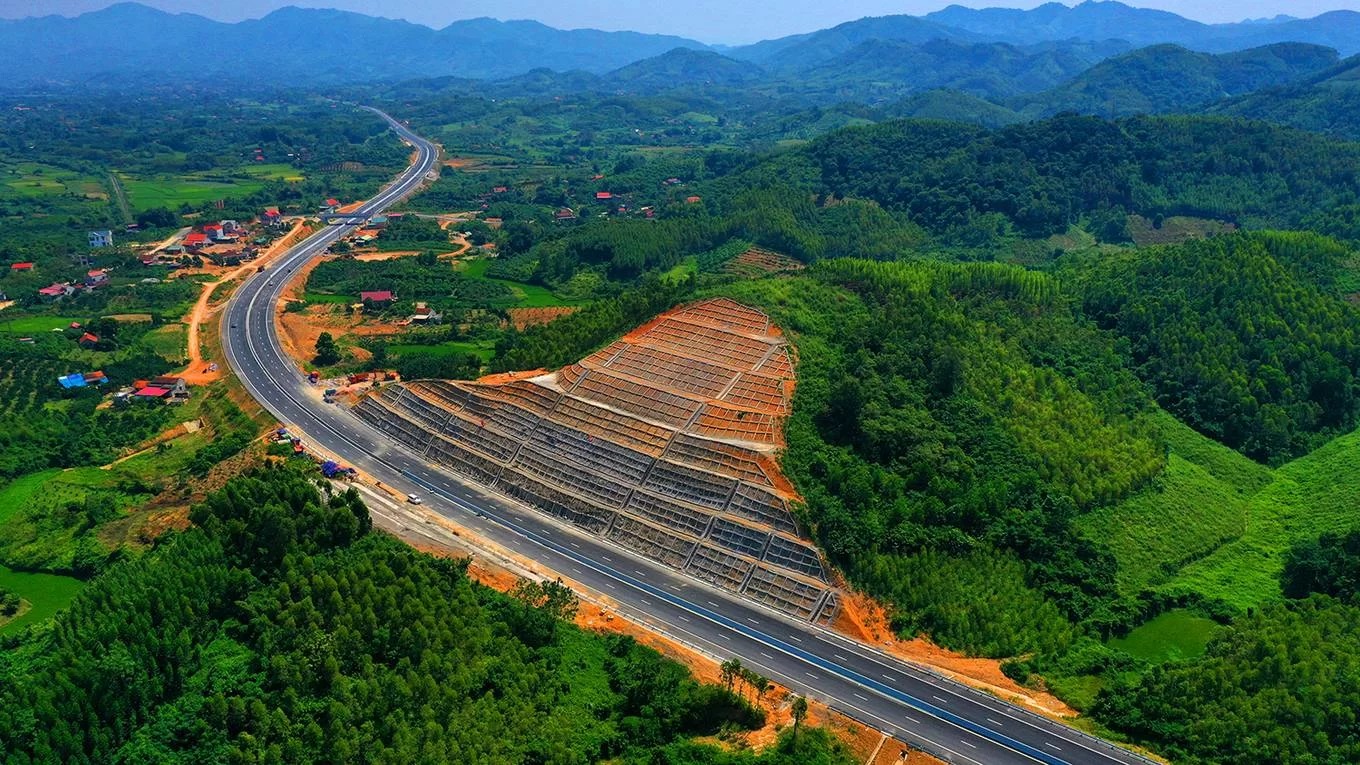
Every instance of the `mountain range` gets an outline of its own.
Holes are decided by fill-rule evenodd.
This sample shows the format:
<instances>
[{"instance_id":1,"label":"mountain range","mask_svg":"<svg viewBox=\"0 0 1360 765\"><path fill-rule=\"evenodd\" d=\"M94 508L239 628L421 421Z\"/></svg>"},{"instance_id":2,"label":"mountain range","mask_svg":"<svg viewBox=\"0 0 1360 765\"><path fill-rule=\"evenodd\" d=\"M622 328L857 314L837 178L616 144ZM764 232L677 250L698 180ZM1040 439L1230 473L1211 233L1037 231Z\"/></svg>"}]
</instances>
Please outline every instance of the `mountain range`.
<instances>
[{"instance_id":1,"label":"mountain range","mask_svg":"<svg viewBox=\"0 0 1360 765\"><path fill-rule=\"evenodd\" d=\"M348 12L288 7L258 19L231 24L126 2L76 17L51 16L0 21L0 89L23 90L86 85L123 88L139 83L227 83L264 89L405 81L413 89L461 87L497 97L575 94L650 94L683 90L742 104L754 98L800 105L864 104L892 116L931 117L997 125L1072 111L1112 117L1141 113L1204 111L1253 117L1360 138L1360 12L1338 11L1312 18L1209 24L1108 0L1069 7L1052 2L1030 10L948 8L920 17L902 15L864 18L826 29L737 47L720 47L669 35L557 29L532 21L464 20L440 29Z\"/></svg>"},{"instance_id":2,"label":"mountain range","mask_svg":"<svg viewBox=\"0 0 1360 765\"><path fill-rule=\"evenodd\" d=\"M336 84L451 76L475 79L505 79L538 69L618 76L606 79L627 89L648 86L650 74L624 69L644 59L667 56L644 70L670 67L682 82L695 79L686 66L691 63L725 83L794 76L831 83L834 95L848 75L879 86L848 90L851 98L887 97L945 86L993 98L1045 90L1112 55L1151 45L1174 44L1193 51L1221 53L1286 42L1306 43L1334 48L1342 55L1360 54L1360 12L1338 11L1311 18L1209 25L1162 11L1134 8L1112 0L1069 7L1053 2L1031 10L948 8L920 17L901 15L859 19L827 29L731 48L714 47L687 38L652 34L557 29L532 21L464 20L437 30L413 23L333 10L282 8L262 18L228 24L189 14L171 14L129 2L74 17L49 16L0 21L0 81L10 88L38 85L122 82L131 79L275 82L296 85ZM958 72L971 66L984 78L1014 80L1013 86L969 86ZM712 52L759 68L735 66L714 58L669 54L676 49ZM865 66L863 77L844 70Z\"/></svg>"}]
</instances>

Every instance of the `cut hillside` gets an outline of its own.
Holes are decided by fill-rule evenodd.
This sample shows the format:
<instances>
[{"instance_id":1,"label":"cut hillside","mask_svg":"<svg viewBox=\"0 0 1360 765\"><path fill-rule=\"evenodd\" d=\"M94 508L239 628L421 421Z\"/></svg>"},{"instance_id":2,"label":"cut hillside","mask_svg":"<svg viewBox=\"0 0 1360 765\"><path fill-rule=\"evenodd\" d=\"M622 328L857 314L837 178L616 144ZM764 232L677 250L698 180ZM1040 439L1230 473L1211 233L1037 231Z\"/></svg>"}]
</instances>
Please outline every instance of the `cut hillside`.
<instances>
[{"instance_id":1,"label":"cut hillside","mask_svg":"<svg viewBox=\"0 0 1360 765\"><path fill-rule=\"evenodd\" d=\"M831 623L840 604L817 548L803 541L789 504L799 499L776 465L794 385L793 361L781 332L764 313L726 299L710 299L668 311L586 358L552 373L537 371L497 375L474 382L419 381L387 386L358 403L355 414L425 458L475 483L578 526L648 558L800 618Z\"/></svg>"}]
</instances>

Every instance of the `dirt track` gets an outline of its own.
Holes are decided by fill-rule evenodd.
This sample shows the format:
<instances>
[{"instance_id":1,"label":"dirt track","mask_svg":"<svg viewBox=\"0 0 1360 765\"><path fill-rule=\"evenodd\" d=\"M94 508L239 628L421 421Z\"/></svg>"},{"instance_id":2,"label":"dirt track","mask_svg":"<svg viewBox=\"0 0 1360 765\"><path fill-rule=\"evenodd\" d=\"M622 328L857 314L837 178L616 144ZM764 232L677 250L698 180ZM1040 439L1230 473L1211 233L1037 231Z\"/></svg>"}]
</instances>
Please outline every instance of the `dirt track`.
<instances>
[{"instance_id":1,"label":"dirt track","mask_svg":"<svg viewBox=\"0 0 1360 765\"><path fill-rule=\"evenodd\" d=\"M224 373L222 366L204 362L199 337L200 326L205 318L216 311L217 306L211 306L211 299L218 286L245 276L287 249L298 240L306 221L299 219L285 236L276 241L261 257L222 276L216 281L205 284L199 297L190 313L185 319L188 329L186 342L189 362L185 369L178 373L190 385L202 385L221 378Z\"/></svg>"}]
</instances>

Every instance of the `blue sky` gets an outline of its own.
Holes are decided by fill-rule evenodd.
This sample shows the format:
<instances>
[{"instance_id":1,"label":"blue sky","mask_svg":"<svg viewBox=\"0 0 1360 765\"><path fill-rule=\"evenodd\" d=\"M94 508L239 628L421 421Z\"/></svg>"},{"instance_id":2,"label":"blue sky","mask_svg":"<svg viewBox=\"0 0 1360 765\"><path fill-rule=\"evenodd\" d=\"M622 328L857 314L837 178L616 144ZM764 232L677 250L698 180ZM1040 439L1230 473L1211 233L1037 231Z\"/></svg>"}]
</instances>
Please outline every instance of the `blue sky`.
<instances>
[{"instance_id":1,"label":"blue sky","mask_svg":"<svg viewBox=\"0 0 1360 765\"><path fill-rule=\"evenodd\" d=\"M901 13L923 14L947 5L951 0L670 0L229 0L141 0L144 4L172 11L186 11L226 21L261 16L283 5L339 8L441 27L456 19L486 16L504 19L535 19L559 28L585 27L676 34L711 43L744 43L819 29L865 16ZM1306 18L1333 9L1360 9L1360 0L1124 0L1131 5L1167 10L1205 22L1222 22L1287 14ZM12 18L53 13L71 15L108 6L111 0L0 0L0 17ZM952 0L967 6L1035 7L1040 0Z\"/></svg>"}]
</instances>

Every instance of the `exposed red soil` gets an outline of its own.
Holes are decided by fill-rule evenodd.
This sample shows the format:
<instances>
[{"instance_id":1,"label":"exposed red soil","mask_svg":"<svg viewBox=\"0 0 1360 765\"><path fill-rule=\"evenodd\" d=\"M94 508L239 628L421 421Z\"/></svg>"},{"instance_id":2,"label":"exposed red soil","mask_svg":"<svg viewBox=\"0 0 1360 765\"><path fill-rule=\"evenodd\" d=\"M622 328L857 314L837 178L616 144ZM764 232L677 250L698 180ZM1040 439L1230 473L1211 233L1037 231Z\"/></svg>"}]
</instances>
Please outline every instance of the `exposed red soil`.
<instances>
[{"instance_id":1,"label":"exposed red soil","mask_svg":"<svg viewBox=\"0 0 1360 765\"><path fill-rule=\"evenodd\" d=\"M559 318L576 312L579 308L575 306L555 306L553 307L523 308L512 308L507 311L511 324L517 330L521 331L531 326L547 324Z\"/></svg>"}]
</instances>

